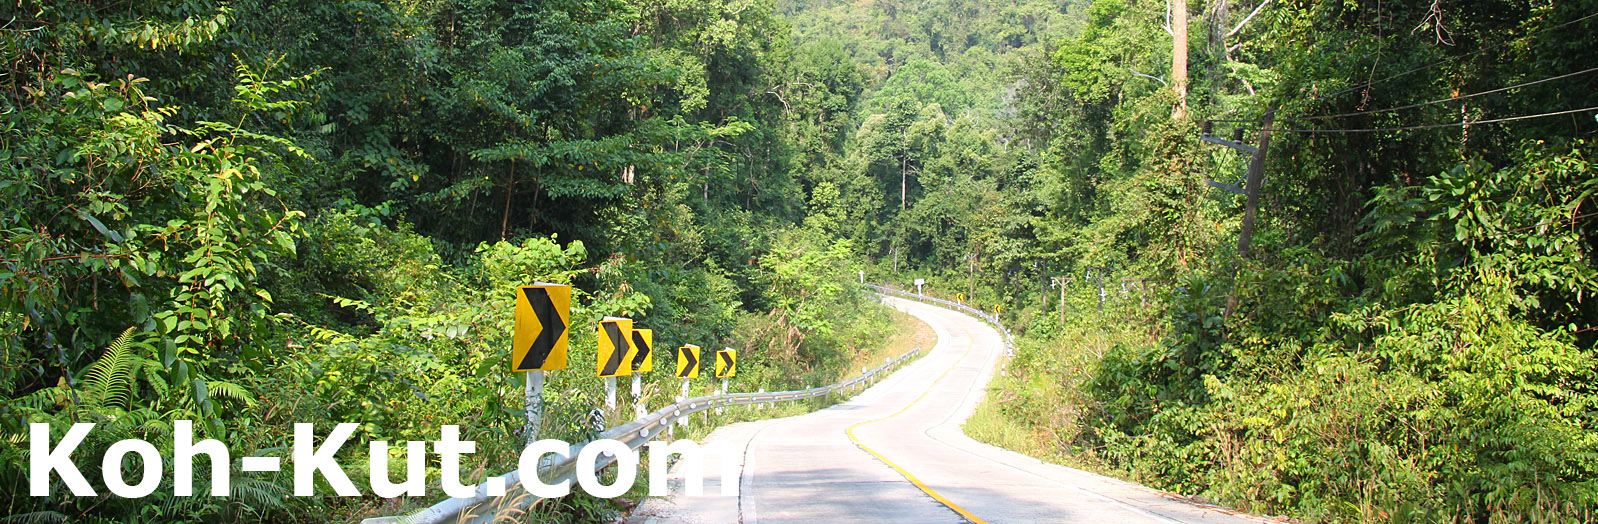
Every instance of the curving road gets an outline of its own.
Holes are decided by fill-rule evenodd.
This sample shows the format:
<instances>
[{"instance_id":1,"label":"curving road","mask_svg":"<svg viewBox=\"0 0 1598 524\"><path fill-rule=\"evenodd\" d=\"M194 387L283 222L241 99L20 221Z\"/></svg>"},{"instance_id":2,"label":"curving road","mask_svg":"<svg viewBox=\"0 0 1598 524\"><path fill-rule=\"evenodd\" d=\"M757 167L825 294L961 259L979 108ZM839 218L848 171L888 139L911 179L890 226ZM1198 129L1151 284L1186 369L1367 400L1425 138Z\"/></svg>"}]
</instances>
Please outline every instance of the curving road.
<instances>
[{"instance_id":1,"label":"curving road","mask_svg":"<svg viewBox=\"0 0 1598 524\"><path fill-rule=\"evenodd\" d=\"M857 522L956 523L1111 522L1118 523L1243 523L1263 521L1216 508L1193 505L1138 485L1040 461L969 439L960 428L981 400L1003 348L1001 335L977 319L950 310L888 297L884 301L923 320L935 330L939 342L926 356L844 403L806 415L736 424L717 429L703 444L725 446L742 452L722 455L737 462L738 478L721 479L720 453L707 453L705 496L691 497L675 492L666 499L651 499L637 508L628 523L681 524ZM739 496L720 497L720 482L739 482Z\"/></svg>"}]
</instances>

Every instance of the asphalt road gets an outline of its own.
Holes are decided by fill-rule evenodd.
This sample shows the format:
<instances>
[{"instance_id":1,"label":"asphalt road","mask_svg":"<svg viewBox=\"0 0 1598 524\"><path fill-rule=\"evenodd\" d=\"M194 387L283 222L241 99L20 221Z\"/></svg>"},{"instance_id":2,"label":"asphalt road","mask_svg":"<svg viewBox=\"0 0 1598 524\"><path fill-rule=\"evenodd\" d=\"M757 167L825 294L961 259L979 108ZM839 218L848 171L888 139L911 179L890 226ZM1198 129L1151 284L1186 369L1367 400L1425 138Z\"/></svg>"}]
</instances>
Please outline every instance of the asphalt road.
<instances>
[{"instance_id":1,"label":"asphalt road","mask_svg":"<svg viewBox=\"0 0 1598 524\"><path fill-rule=\"evenodd\" d=\"M669 498L648 500L636 509L629 523L666 524L907 522L911 523L961 523L1107 522L1116 523L1242 523L1262 521L1215 508L1194 505L1139 485L1056 465L971 440L959 428L979 403L1003 350L1002 337L981 321L953 311L890 297L886 302L925 321L935 330L939 342L927 355L846 402L802 416L734 424L718 429L701 444L723 446L732 453L707 453L704 496L689 496L676 492ZM720 478L722 457L736 463L737 478ZM720 496L720 482L739 482L739 496Z\"/></svg>"}]
</instances>

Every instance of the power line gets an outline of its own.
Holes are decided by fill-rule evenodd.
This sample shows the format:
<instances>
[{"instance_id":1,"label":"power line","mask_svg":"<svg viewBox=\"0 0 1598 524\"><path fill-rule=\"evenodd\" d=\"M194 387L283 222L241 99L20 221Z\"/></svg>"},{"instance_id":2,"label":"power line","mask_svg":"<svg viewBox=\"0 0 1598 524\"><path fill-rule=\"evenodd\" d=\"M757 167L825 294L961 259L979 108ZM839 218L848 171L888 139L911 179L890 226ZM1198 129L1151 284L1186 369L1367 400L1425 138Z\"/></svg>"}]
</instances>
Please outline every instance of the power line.
<instances>
[{"instance_id":1,"label":"power line","mask_svg":"<svg viewBox=\"0 0 1598 524\"><path fill-rule=\"evenodd\" d=\"M1473 98L1568 78L1598 71L1598 67L1593 67L1585 70L1513 85L1480 92L1389 108L1325 115L1290 117L1278 118L1282 121L1298 121L1319 120L1386 113L1430 105ZM1218 119L1211 122L1255 122L1255 119Z\"/></svg>"},{"instance_id":2,"label":"power line","mask_svg":"<svg viewBox=\"0 0 1598 524\"><path fill-rule=\"evenodd\" d=\"M1272 129L1273 132L1319 134L1364 133L1377 132L1417 130L1487 124L1531 119L1593 111L1598 111L1598 106L1562 111L1485 120L1439 124L1383 128L1331 129Z\"/></svg>"},{"instance_id":3,"label":"power line","mask_svg":"<svg viewBox=\"0 0 1598 524\"><path fill-rule=\"evenodd\" d=\"M1593 18L1598 17L1598 11L1580 18L1528 34L1518 38L1475 50L1471 52L1437 61L1430 64L1347 88L1327 95L1315 96L1303 103L1309 103L1329 99L1415 73L1433 68L1448 62L1500 48L1539 35L1564 28Z\"/></svg>"},{"instance_id":4,"label":"power line","mask_svg":"<svg viewBox=\"0 0 1598 524\"><path fill-rule=\"evenodd\" d=\"M1503 42L1485 47L1460 55L1447 58L1419 67L1346 88L1336 92L1324 95L1318 95L1299 102L1299 106L1332 98L1429 69L1467 57L1483 53L1577 24L1598 17L1598 11L1588 15ZM1260 119L1225 119L1223 120L1211 120L1217 122L1255 122ZM1312 117L1282 117L1281 120L1306 120ZM1582 74L1588 71L1583 72L1574 74Z\"/></svg>"}]
</instances>

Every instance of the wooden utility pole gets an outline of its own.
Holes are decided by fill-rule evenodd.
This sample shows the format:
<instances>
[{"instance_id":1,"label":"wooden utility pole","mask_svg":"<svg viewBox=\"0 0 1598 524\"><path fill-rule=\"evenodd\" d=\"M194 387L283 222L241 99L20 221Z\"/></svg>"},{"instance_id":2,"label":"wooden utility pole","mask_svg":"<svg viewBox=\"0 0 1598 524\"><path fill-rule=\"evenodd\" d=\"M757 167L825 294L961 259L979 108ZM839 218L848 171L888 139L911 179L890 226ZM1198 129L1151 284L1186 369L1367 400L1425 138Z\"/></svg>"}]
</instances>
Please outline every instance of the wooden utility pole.
<instances>
[{"instance_id":1,"label":"wooden utility pole","mask_svg":"<svg viewBox=\"0 0 1598 524\"><path fill-rule=\"evenodd\" d=\"M1114 272L1114 268L1110 267L1094 266L1090 266L1086 268L1089 271L1085 278L1095 278L1098 292L1098 311L1103 312L1104 299L1108 296L1103 287L1103 279L1106 273Z\"/></svg>"},{"instance_id":2,"label":"wooden utility pole","mask_svg":"<svg viewBox=\"0 0 1598 524\"><path fill-rule=\"evenodd\" d=\"M1060 321L1062 325L1065 320L1065 306L1064 302L1066 285L1074 280L1074 278L1069 279L1066 277L1054 277L1054 278L1058 285L1060 291L1059 308Z\"/></svg>"},{"instance_id":3,"label":"wooden utility pole","mask_svg":"<svg viewBox=\"0 0 1598 524\"><path fill-rule=\"evenodd\" d=\"M901 155L901 213L907 209L907 173L908 157L910 146L908 139L908 130L906 129L902 132L904 149Z\"/></svg>"},{"instance_id":4,"label":"wooden utility pole","mask_svg":"<svg viewBox=\"0 0 1598 524\"><path fill-rule=\"evenodd\" d=\"M1264 117L1257 148L1254 152L1247 172L1245 185L1246 201L1245 213L1238 242L1239 261L1248 258L1257 212L1269 142L1275 107L1267 109Z\"/></svg>"},{"instance_id":5,"label":"wooden utility pole","mask_svg":"<svg viewBox=\"0 0 1598 524\"><path fill-rule=\"evenodd\" d=\"M1177 97L1172 116L1173 120L1185 120L1187 107L1186 100L1188 77L1187 71L1188 65L1188 9L1187 0L1170 0L1170 30L1173 38L1171 82L1171 86Z\"/></svg>"},{"instance_id":6,"label":"wooden utility pole","mask_svg":"<svg viewBox=\"0 0 1598 524\"><path fill-rule=\"evenodd\" d=\"M969 273L968 300L975 301L975 273L977 265L978 253L968 253L967 258L969 265Z\"/></svg>"}]
</instances>

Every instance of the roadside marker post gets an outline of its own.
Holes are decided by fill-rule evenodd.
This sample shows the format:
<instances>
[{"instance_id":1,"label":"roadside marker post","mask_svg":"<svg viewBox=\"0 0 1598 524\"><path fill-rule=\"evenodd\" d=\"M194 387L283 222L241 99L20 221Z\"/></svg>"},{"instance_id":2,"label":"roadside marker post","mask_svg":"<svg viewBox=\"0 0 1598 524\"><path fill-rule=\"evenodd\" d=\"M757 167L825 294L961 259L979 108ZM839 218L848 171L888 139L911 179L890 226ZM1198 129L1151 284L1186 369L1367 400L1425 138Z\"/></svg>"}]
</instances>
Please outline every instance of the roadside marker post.
<instances>
[{"instance_id":1,"label":"roadside marker post","mask_svg":"<svg viewBox=\"0 0 1598 524\"><path fill-rule=\"evenodd\" d=\"M730 348L725 348L717 352L716 369L716 378L731 378L736 376L737 368L737 350Z\"/></svg>"},{"instance_id":2,"label":"roadside marker post","mask_svg":"<svg viewBox=\"0 0 1598 524\"><path fill-rule=\"evenodd\" d=\"M605 404L607 412L614 412L616 404L616 377L631 375L630 359L632 355L630 336L632 329L632 319L616 317L605 317L598 325L598 350L596 356L597 375L606 379L606 400Z\"/></svg>"},{"instance_id":3,"label":"roadside marker post","mask_svg":"<svg viewBox=\"0 0 1598 524\"><path fill-rule=\"evenodd\" d=\"M728 379L736 375L737 365L737 351L729 347L721 350L717 352L716 366L716 377L722 379L719 394L725 394L728 390ZM721 408L717 408L717 414L721 413Z\"/></svg>"},{"instance_id":4,"label":"roadside marker post","mask_svg":"<svg viewBox=\"0 0 1598 524\"><path fill-rule=\"evenodd\" d=\"M641 380L642 374L652 372L653 368L652 352L653 348L653 333L651 329L633 329L630 337L633 356L631 360L632 383L631 392L635 407L636 416L640 418L647 414L646 407L641 396L642 391Z\"/></svg>"},{"instance_id":5,"label":"roadside marker post","mask_svg":"<svg viewBox=\"0 0 1598 524\"><path fill-rule=\"evenodd\" d=\"M536 442L541 421L543 406L542 394L545 371L566 369L568 357L568 327L570 319L571 286L538 282L529 286L519 286L516 295L512 348L512 371L526 373L524 403L526 419L522 433L526 443Z\"/></svg>"},{"instance_id":6,"label":"roadside marker post","mask_svg":"<svg viewBox=\"0 0 1598 524\"><path fill-rule=\"evenodd\" d=\"M598 350L596 358L596 369L599 377L629 376L633 371L630 362L632 355L631 333L633 329L633 321L627 318L615 317L606 317L599 323L598 336Z\"/></svg>"},{"instance_id":7,"label":"roadside marker post","mask_svg":"<svg viewBox=\"0 0 1598 524\"><path fill-rule=\"evenodd\" d=\"M701 347L689 344L678 348L676 360L676 377L684 380L683 394L687 395L687 380L697 378L700 366Z\"/></svg>"},{"instance_id":8,"label":"roadside marker post","mask_svg":"<svg viewBox=\"0 0 1598 524\"><path fill-rule=\"evenodd\" d=\"M697 378L699 372L701 348L691 344L687 344L677 349L675 361L676 365L675 376L682 379L681 391L677 401L681 402L687 399L690 391L690 379ZM677 425L687 425L686 417L677 419Z\"/></svg>"},{"instance_id":9,"label":"roadside marker post","mask_svg":"<svg viewBox=\"0 0 1598 524\"><path fill-rule=\"evenodd\" d=\"M652 354L654 338L652 329L633 329L630 334L631 366L631 374L649 373L653 371L653 361Z\"/></svg>"}]
</instances>

